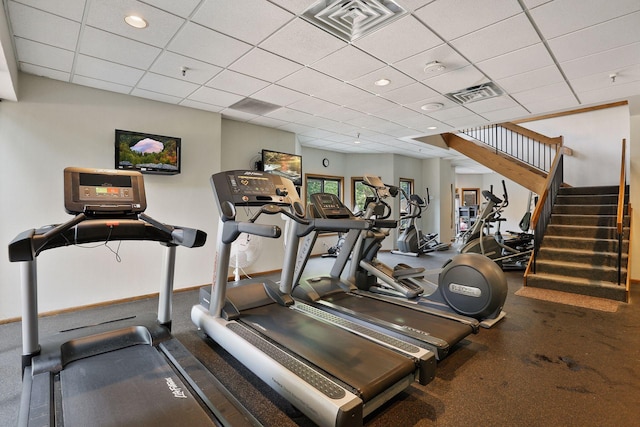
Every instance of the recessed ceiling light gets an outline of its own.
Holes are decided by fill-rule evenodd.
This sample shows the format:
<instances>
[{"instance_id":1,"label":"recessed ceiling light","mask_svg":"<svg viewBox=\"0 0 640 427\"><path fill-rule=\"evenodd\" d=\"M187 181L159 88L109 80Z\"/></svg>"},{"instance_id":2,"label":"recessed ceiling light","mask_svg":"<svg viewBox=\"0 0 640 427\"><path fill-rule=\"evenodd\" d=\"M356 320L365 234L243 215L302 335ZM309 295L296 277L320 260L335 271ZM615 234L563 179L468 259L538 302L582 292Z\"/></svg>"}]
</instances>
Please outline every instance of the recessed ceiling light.
<instances>
[{"instance_id":1,"label":"recessed ceiling light","mask_svg":"<svg viewBox=\"0 0 640 427\"><path fill-rule=\"evenodd\" d=\"M427 127L427 130L435 130L438 128L435 126L431 126Z\"/></svg>"},{"instance_id":2,"label":"recessed ceiling light","mask_svg":"<svg viewBox=\"0 0 640 427\"><path fill-rule=\"evenodd\" d=\"M124 19L127 24L135 28L142 29L147 27L148 25L147 21L145 20L141 17L134 15L129 15L124 18Z\"/></svg>"},{"instance_id":3,"label":"recessed ceiling light","mask_svg":"<svg viewBox=\"0 0 640 427\"><path fill-rule=\"evenodd\" d=\"M430 103L428 104L422 105L420 108L425 111L433 111L441 109L444 105L445 104L439 103Z\"/></svg>"},{"instance_id":4,"label":"recessed ceiling light","mask_svg":"<svg viewBox=\"0 0 640 427\"><path fill-rule=\"evenodd\" d=\"M391 81L388 79L384 78L376 81L373 83L377 86L385 86L389 84L390 84Z\"/></svg>"},{"instance_id":5,"label":"recessed ceiling light","mask_svg":"<svg viewBox=\"0 0 640 427\"><path fill-rule=\"evenodd\" d=\"M443 64L437 61L433 61L425 65L424 71L428 73L433 73L445 70L446 66Z\"/></svg>"}]
</instances>

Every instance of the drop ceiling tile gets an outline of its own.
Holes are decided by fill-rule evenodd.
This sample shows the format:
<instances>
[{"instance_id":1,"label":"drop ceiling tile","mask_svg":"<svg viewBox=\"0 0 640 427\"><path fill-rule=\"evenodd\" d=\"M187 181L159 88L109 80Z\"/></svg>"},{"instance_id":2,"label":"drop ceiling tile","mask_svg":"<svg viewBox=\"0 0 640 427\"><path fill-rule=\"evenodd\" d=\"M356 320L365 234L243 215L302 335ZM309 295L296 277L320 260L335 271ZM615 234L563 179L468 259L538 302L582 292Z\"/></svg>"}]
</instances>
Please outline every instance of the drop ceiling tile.
<instances>
[{"instance_id":1,"label":"drop ceiling tile","mask_svg":"<svg viewBox=\"0 0 640 427\"><path fill-rule=\"evenodd\" d=\"M341 106L334 109L323 112L316 113L319 115L326 118L341 122L344 122L350 119L360 116L362 113L358 111L348 108Z\"/></svg>"},{"instance_id":2,"label":"drop ceiling tile","mask_svg":"<svg viewBox=\"0 0 640 427\"><path fill-rule=\"evenodd\" d=\"M346 107L370 114L389 109L398 105L393 102L378 96L370 96L365 99L355 102L351 104L346 104Z\"/></svg>"},{"instance_id":3,"label":"drop ceiling tile","mask_svg":"<svg viewBox=\"0 0 640 427\"><path fill-rule=\"evenodd\" d=\"M75 50L77 45L80 29L79 23L14 2L10 2L8 10L11 22L11 27L15 36L47 44L69 50ZM34 21L38 25L33 25Z\"/></svg>"},{"instance_id":4,"label":"drop ceiling tile","mask_svg":"<svg viewBox=\"0 0 640 427\"><path fill-rule=\"evenodd\" d=\"M133 87L110 82L99 80L94 79L82 76L76 74L72 79L73 83L94 88L117 93L125 94L129 94Z\"/></svg>"},{"instance_id":5,"label":"drop ceiling tile","mask_svg":"<svg viewBox=\"0 0 640 427\"><path fill-rule=\"evenodd\" d=\"M164 51L152 65L149 71L167 76L176 78L198 84L204 84L216 75L223 70L223 68L167 51ZM187 69L183 77L181 67L186 67Z\"/></svg>"},{"instance_id":6,"label":"drop ceiling tile","mask_svg":"<svg viewBox=\"0 0 640 427\"><path fill-rule=\"evenodd\" d=\"M448 45L443 44L441 45L417 54L394 64L394 67L417 80L423 80L441 74L448 72L470 65L471 64ZM443 71L425 71L425 65L435 61L439 62L446 67Z\"/></svg>"},{"instance_id":7,"label":"drop ceiling tile","mask_svg":"<svg viewBox=\"0 0 640 427\"><path fill-rule=\"evenodd\" d=\"M85 27L83 34L83 39L79 49L79 53L114 62L128 66L143 69L147 69L162 51L158 48L90 27Z\"/></svg>"},{"instance_id":8,"label":"drop ceiling tile","mask_svg":"<svg viewBox=\"0 0 640 427\"><path fill-rule=\"evenodd\" d=\"M306 94L315 96L325 91L329 88L333 88L335 90L340 90L344 85L341 81L312 69L306 67L278 81L279 84Z\"/></svg>"},{"instance_id":9,"label":"drop ceiling tile","mask_svg":"<svg viewBox=\"0 0 640 427\"><path fill-rule=\"evenodd\" d=\"M291 122L277 128L283 130L297 134L300 134L311 129L311 127Z\"/></svg>"},{"instance_id":10,"label":"drop ceiling tile","mask_svg":"<svg viewBox=\"0 0 640 427\"><path fill-rule=\"evenodd\" d=\"M225 108L207 103L196 101L189 99L184 99L179 104L183 106L201 110L209 111L218 113Z\"/></svg>"},{"instance_id":11,"label":"drop ceiling tile","mask_svg":"<svg viewBox=\"0 0 640 427\"><path fill-rule=\"evenodd\" d=\"M309 119L309 114L288 108L284 107L267 114L266 117L278 119L287 122L287 126L292 122L301 122ZM304 126L305 131L310 126Z\"/></svg>"},{"instance_id":12,"label":"drop ceiling tile","mask_svg":"<svg viewBox=\"0 0 640 427\"><path fill-rule=\"evenodd\" d=\"M238 121L247 122L259 116L241 111L235 110L231 108L226 108L221 111L223 118L230 119Z\"/></svg>"},{"instance_id":13,"label":"drop ceiling tile","mask_svg":"<svg viewBox=\"0 0 640 427\"><path fill-rule=\"evenodd\" d=\"M222 0L207 0L197 11L191 20L199 24L254 45L259 43L294 17L294 15L271 3L260 0L236 0L232 1Z\"/></svg>"},{"instance_id":14,"label":"drop ceiling tile","mask_svg":"<svg viewBox=\"0 0 640 427\"><path fill-rule=\"evenodd\" d=\"M38 76L46 77L57 80L66 81L70 81L70 73L65 72L35 65L24 63L20 63L20 70L26 73L31 74Z\"/></svg>"},{"instance_id":15,"label":"drop ceiling tile","mask_svg":"<svg viewBox=\"0 0 640 427\"><path fill-rule=\"evenodd\" d=\"M578 93L606 89L610 90L615 88L617 86L635 82L638 84L638 89L636 92L640 91L640 64L631 66L617 70L615 81L613 83L608 73L598 73L575 79L571 79L570 83L573 89Z\"/></svg>"},{"instance_id":16,"label":"drop ceiling tile","mask_svg":"<svg viewBox=\"0 0 640 427\"><path fill-rule=\"evenodd\" d=\"M288 123L287 122L277 119L269 117L263 116L259 116L255 118L254 118L249 121L250 123L263 126L272 128L276 128L284 125Z\"/></svg>"},{"instance_id":17,"label":"drop ceiling tile","mask_svg":"<svg viewBox=\"0 0 640 427\"><path fill-rule=\"evenodd\" d=\"M176 33L186 20L135 0L92 0L87 15L86 23L90 26L158 47L164 47ZM127 24L123 19L129 15L136 15L142 17L149 23L145 29L137 29Z\"/></svg>"},{"instance_id":18,"label":"drop ceiling tile","mask_svg":"<svg viewBox=\"0 0 640 427\"><path fill-rule=\"evenodd\" d=\"M278 5L284 8L297 15L303 12L310 7L313 2L309 0L272 0L273 3Z\"/></svg>"},{"instance_id":19,"label":"drop ceiling tile","mask_svg":"<svg viewBox=\"0 0 640 427\"><path fill-rule=\"evenodd\" d=\"M407 104L404 106L417 112L422 113L428 114L428 112L424 111L421 107L426 104L435 103L439 103L443 104L442 109L450 108L459 106L459 104L441 95L438 95L423 99L417 102Z\"/></svg>"},{"instance_id":20,"label":"drop ceiling tile","mask_svg":"<svg viewBox=\"0 0 640 427\"><path fill-rule=\"evenodd\" d=\"M185 81L152 73L146 73L137 85L138 88L181 98L186 98L200 87L199 85Z\"/></svg>"},{"instance_id":21,"label":"drop ceiling tile","mask_svg":"<svg viewBox=\"0 0 640 427\"><path fill-rule=\"evenodd\" d=\"M353 140L353 139L361 129L359 126L356 126L349 123L341 123L337 122L333 124L331 130L336 133L342 134L349 140Z\"/></svg>"},{"instance_id":22,"label":"drop ceiling tile","mask_svg":"<svg viewBox=\"0 0 640 427\"><path fill-rule=\"evenodd\" d=\"M229 69L267 81L271 82L275 82L303 68L303 66L297 63L258 48L255 48L232 64Z\"/></svg>"},{"instance_id":23,"label":"drop ceiling tile","mask_svg":"<svg viewBox=\"0 0 640 427\"><path fill-rule=\"evenodd\" d=\"M169 12L184 18L188 18L190 16L201 1L202 0L182 0L178 1L172 0L145 0L145 2L154 6L158 8Z\"/></svg>"},{"instance_id":24,"label":"drop ceiling tile","mask_svg":"<svg viewBox=\"0 0 640 427\"><path fill-rule=\"evenodd\" d=\"M537 69L555 64L544 43L538 43L533 45L504 54L478 63L477 66L492 80L496 80Z\"/></svg>"},{"instance_id":25,"label":"drop ceiling tile","mask_svg":"<svg viewBox=\"0 0 640 427\"><path fill-rule=\"evenodd\" d=\"M545 86L564 81L563 76L555 65L542 68L502 79L495 80L507 93L515 93L536 88L537 87Z\"/></svg>"},{"instance_id":26,"label":"drop ceiling tile","mask_svg":"<svg viewBox=\"0 0 640 427\"><path fill-rule=\"evenodd\" d=\"M234 93L241 95L248 96L270 85L270 83L262 80L247 76L243 74L228 70L224 70L208 82L207 81L206 86Z\"/></svg>"},{"instance_id":27,"label":"drop ceiling tile","mask_svg":"<svg viewBox=\"0 0 640 427\"><path fill-rule=\"evenodd\" d=\"M529 46L541 42L540 38L524 13L521 13L517 15L459 38L451 42L458 51L472 62L478 62Z\"/></svg>"},{"instance_id":28,"label":"drop ceiling tile","mask_svg":"<svg viewBox=\"0 0 640 427\"><path fill-rule=\"evenodd\" d=\"M334 52L314 63L310 67L323 73L344 81L350 81L376 70L385 67L385 63L350 45L349 45L335 52Z\"/></svg>"},{"instance_id":29,"label":"drop ceiling tile","mask_svg":"<svg viewBox=\"0 0 640 427\"><path fill-rule=\"evenodd\" d=\"M325 113L332 111L340 106L314 97L308 96L300 100L289 105L288 107L299 111L303 111L312 114L321 116Z\"/></svg>"},{"instance_id":30,"label":"drop ceiling tile","mask_svg":"<svg viewBox=\"0 0 640 427\"><path fill-rule=\"evenodd\" d=\"M136 88L134 88L130 94L134 96L140 97L157 101L165 103L174 104L179 104L182 98L145 90Z\"/></svg>"},{"instance_id":31,"label":"drop ceiling tile","mask_svg":"<svg viewBox=\"0 0 640 427\"><path fill-rule=\"evenodd\" d=\"M76 0L54 1L30 0L19 0L20 3L26 5L60 16L80 22L82 19L84 12L85 4L86 0ZM14 3L11 1L7 3Z\"/></svg>"},{"instance_id":32,"label":"drop ceiling tile","mask_svg":"<svg viewBox=\"0 0 640 427\"><path fill-rule=\"evenodd\" d=\"M484 83L488 81L484 75L473 66L468 66L443 74L424 80L423 83L429 87L442 94L448 93Z\"/></svg>"},{"instance_id":33,"label":"drop ceiling tile","mask_svg":"<svg viewBox=\"0 0 640 427\"><path fill-rule=\"evenodd\" d=\"M417 82L382 94L383 97L399 104L404 105L414 103L438 95L437 92L421 83L417 83Z\"/></svg>"},{"instance_id":34,"label":"drop ceiling tile","mask_svg":"<svg viewBox=\"0 0 640 427\"><path fill-rule=\"evenodd\" d=\"M636 0L617 0L613 2L602 0L566 0L547 3L532 10L531 15L544 38L551 39L572 32L640 10L640 2Z\"/></svg>"},{"instance_id":35,"label":"drop ceiling tile","mask_svg":"<svg viewBox=\"0 0 640 427\"><path fill-rule=\"evenodd\" d=\"M510 0L488 0L483 1L469 0L459 0L454 2L436 1L420 9L414 14L421 19L436 33L446 39L451 40L486 27L522 12L518 2Z\"/></svg>"},{"instance_id":36,"label":"drop ceiling tile","mask_svg":"<svg viewBox=\"0 0 640 427\"><path fill-rule=\"evenodd\" d=\"M326 137L325 140L326 140L330 142L344 142L349 141L353 139L351 136L342 134L340 133L335 133L335 132L331 135Z\"/></svg>"},{"instance_id":37,"label":"drop ceiling tile","mask_svg":"<svg viewBox=\"0 0 640 427\"><path fill-rule=\"evenodd\" d=\"M483 125L488 123L488 120L481 116L477 115L465 116L467 117L455 118L446 120L446 123L450 126L454 128L463 127L471 127Z\"/></svg>"},{"instance_id":38,"label":"drop ceiling tile","mask_svg":"<svg viewBox=\"0 0 640 427\"><path fill-rule=\"evenodd\" d=\"M324 130L334 132L334 127L337 123L335 121L321 117L317 116L309 115L307 119L300 121L300 123L305 125L310 126Z\"/></svg>"},{"instance_id":39,"label":"drop ceiling tile","mask_svg":"<svg viewBox=\"0 0 640 427\"><path fill-rule=\"evenodd\" d=\"M434 119L441 121L448 122L449 119L464 117L471 115L471 112L466 108L462 106L452 107L454 108L440 109L442 110L428 112L428 116Z\"/></svg>"},{"instance_id":40,"label":"drop ceiling tile","mask_svg":"<svg viewBox=\"0 0 640 427\"><path fill-rule=\"evenodd\" d=\"M258 45L263 49L290 59L304 65L309 65L347 45L345 42L314 26L305 21L301 18L296 18L274 34Z\"/></svg>"},{"instance_id":41,"label":"drop ceiling tile","mask_svg":"<svg viewBox=\"0 0 640 427\"><path fill-rule=\"evenodd\" d=\"M482 113L482 116L489 120L491 122L496 122L511 121L520 118L528 116L528 111L520 105L517 105L512 107L504 109L496 110Z\"/></svg>"},{"instance_id":42,"label":"drop ceiling tile","mask_svg":"<svg viewBox=\"0 0 640 427\"><path fill-rule=\"evenodd\" d=\"M374 94L383 94L405 86L415 82L415 80L391 67L388 66L374 71L349 82L351 84ZM374 83L381 79L387 79L391 82L385 86L378 86Z\"/></svg>"},{"instance_id":43,"label":"drop ceiling tile","mask_svg":"<svg viewBox=\"0 0 640 427\"><path fill-rule=\"evenodd\" d=\"M300 134L300 135L313 138L323 139L327 137L332 135L332 132L327 131L322 129L312 128L311 128L306 131Z\"/></svg>"},{"instance_id":44,"label":"drop ceiling tile","mask_svg":"<svg viewBox=\"0 0 640 427\"><path fill-rule=\"evenodd\" d=\"M306 98L308 95L277 85L273 84L251 95L252 98L282 106L286 106Z\"/></svg>"},{"instance_id":45,"label":"drop ceiling tile","mask_svg":"<svg viewBox=\"0 0 640 427\"><path fill-rule=\"evenodd\" d=\"M532 10L532 9L541 5L549 2L554 0L523 0L524 3L527 8L527 9Z\"/></svg>"},{"instance_id":46,"label":"drop ceiling tile","mask_svg":"<svg viewBox=\"0 0 640 427\"><path fill-rule=\"evenodd\" d=\"M251 45L245 43L201 26L194 23L189 22L182 28L171 42L167 45L167 50L182 55L190 57L215 65L223 67L227 66L251 49Z\"/></svg>"},{"instance_id":47,"label":"drop ceiling tile","mask_svg":"<svg viewBox=\"0 0 640 427\"><path fill-rule=\"evenodd\" d=\"M521 104L527 108L528 104L544 101L545 99L550 100L554 98L571 95L571 91L568 85L564 82L548 85L550 86L539 87L521 92L517 93L512 93L512 96Z\"/></svg>"},{"instance_id":48,"label":"drop ceiling tile","mask_svg":"<svg viewBox=\"0 0 640 427\"><path fill-rule=\"evenodd\" d=\"M138 69L122 65L83 55L78 55L74 72L75 75L131 87L135 86L144 74L143 70Z\"/></svg>"},{"instance_id":49,"label":"drop ceiling tile","mask_svg":"<svg viewBox=\"0 0 640 427\"><path fill-rule=\"evenodd\" d=\"M442 40L411 15L406 15L375 32L367 35L355 41L354 45L367 51L379 59L390 64L394 63L436 46L442 44Z\"/></svg>"},{"instance_id":50,"label":"drop ceiling tile","mask_svg":"<svg viewBox=\"0 0 640 427\"><path fill-rule=\"evenodd\" d=\"M628 100L630 96L640 96L640 85L637 81L625 84L624 83L614 84L609 87L601 88L578 93L578 95L583 104L587 105L607 103L613 100Z\"/></svg>"},{"instance_id":51,"label":"drop ceiling tile","mask_svg":"<svg viewBox=\"0 0 640 427\"><path fill-rule=\"evenodd\" d=\"M228 107L245 98L242 96L203 86L190 95L187 99L191 100L211 104L222 107Z\"/></svg>"},{"instance_id":52,"label":"drop ceiling tile","mask_svg":"<svg viewBox=\"0 0 640 427\"><path fill-rule=\"evenodd\" d=\"M617 48L608 50L595 54L578 58L574 60L560 63L560 65L564 73L568 79L573 79L597 73L606 73L632 65L640 64L640 42L638 42Z\"/></svg>"},{"instance_id":53,"label":"drop ceiling tile","mask_svg":"<svg viewBox=\"0 0 640 427\"><path fill-rule=\"evenodd\" d=\"M631 14L553 39L548 41L548 43L558 61L563 62L568 61L612 49L629 44L640 42L640 12L636 12Z\"/></svg>"},{"instance_id":54,"label":"drop ceiling tile","mask_svg":"<svg viewBox=\"0 0 640 427\"><path fill-rule=\"evenodd\" d=\"M514 100L504 94L503 96L496 97L471 103L465 104L465 108L472 111L476 113L484 116L487 112L499 110L503 110L509 108L517 107L518 105Z\"/></svg>"},{"instance_id":55,"label":"drop ceiling tile","mask_svg":"<svg viewBox=\"0 0 640 427\"><path fill-rule=\"evenodd\" d=\"M54 69L65 72L71 72L74 58L74 53L70 51L52 46L16 37L15 42L18 55L18 61L35 65Z\"/></svg>"},{"instance_id":56,"label":"drop ceiling tile","mask_svg":"<svg viewBox=\"0 0 640 427\"><path fill-rule=\"evenodd\" d=\"M550 113L580 107L580 104L573 94L564 95L553 98L535 101L524 104L524 107L533 114Z\"/></svg>"},{"instance_id":57,"label":"drop ceiling tile","mask_svg":"<svg viewBox=\"0 0 640 427\"><path fill-rule=\"evenodd\" d=\"M318 94L316 96L327 101L343 106L359 102L375 96L359 88L345 84L340 84L328 87Z\"/></svg>"}]
</instances>

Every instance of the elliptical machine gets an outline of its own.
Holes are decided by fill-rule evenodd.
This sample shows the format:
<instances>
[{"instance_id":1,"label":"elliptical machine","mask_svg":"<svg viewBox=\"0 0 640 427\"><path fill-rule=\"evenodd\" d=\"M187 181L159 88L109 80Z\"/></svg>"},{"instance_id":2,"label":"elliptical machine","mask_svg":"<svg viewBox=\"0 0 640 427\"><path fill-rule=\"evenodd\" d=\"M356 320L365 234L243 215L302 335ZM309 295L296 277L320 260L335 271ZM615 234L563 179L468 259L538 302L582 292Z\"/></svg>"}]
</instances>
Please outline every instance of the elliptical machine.
<instances>
[{"instance_id":1,"label":"elliptical machine","mask_svg":"<svg viewBox=\"0 0 640 427\"><path fill-rule=\"evenodd\" d=\"M399 235L396 243L399 250L391 250L392 253L401 255L414 256L416 257L431 252L449 250L450 244L438 242L437 238L438 234L434 233L424 234L418 225L418 221L421 217L423 212L429 209L430 201L429 189L427 188L427 194L426 201L416 194L408 195L400 186L399 189L407 201L408 213L402 215L402 220L409 220L409 224Z\"/></svg>"},{"instance_id":2,"label":"elliptical machine","mask_svg":"<svg viewBox=\"0 0 640 427\"><path fill-rule=\"evenodd\" d=\"M509 202L505 181L502 179L503 193L503 200L496 196L492 191L485 190L481 193L486 200L486 204L474 233L468 241L463 244L459 251L461 254L468 253L476 253L481 254L491 259L502 269L525 269L533 249L534 236L525 230L513 238L505 239L500 232L500 224L507 219L500 217ZM496 231L491 235L490 228L495 224Z\"/></svg>"},{"instance_id":3,"label":"elliptical machine","mask_svg":"<svg viewBox=\"0 0 640 427\"><path fill-rule=\"evenodd\" d=\"M502 270L493 262L483 255L470 253L457 255L445 263L436 284L424 279L424 268L413 268L405 264L399 264L392 268L377 259L377 254L388 232L379 228L397 227L397 221L388 221L391 211L389 205L384 199L398 193L397 187L384 184L378 176L365 175L363 179L365 185L372 189L375 195L369 201L362 217L372 222L373 228L362 232L354 246L349 274L350 280L361 290L393 297L438 310L449 316L457 315L479 319L483 327L490 327L506 315L502 310L508 291L506 278Z\"/></svg>"}]
</instances>

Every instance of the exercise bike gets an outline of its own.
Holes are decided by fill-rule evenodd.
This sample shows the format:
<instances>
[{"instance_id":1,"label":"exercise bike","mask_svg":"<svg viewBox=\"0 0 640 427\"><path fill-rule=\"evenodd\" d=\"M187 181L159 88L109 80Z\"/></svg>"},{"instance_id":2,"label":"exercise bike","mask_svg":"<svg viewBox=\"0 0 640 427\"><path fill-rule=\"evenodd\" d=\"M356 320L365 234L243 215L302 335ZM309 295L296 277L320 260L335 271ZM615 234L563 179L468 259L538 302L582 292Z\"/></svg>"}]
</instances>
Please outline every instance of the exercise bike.
<instances>
[{"instance_id":1,"label":"exercise bike","mask_svg":"<svg viewBox=\"0 0 640 427\"><path fill-rule=\"evenodd\" d=\"M399 191L398 187L386 185L376 176L365 175L363 179L365 185L373 190L375 196L368 199L363 218L372 222L373 229L361 232L354 246L349 274L350 280L361 290L399 299L431 308L449 316L471 317L480 320L483 327L490 327L506 315L502 310L507 294L507 284L505 275L499 267L485 256L471 253L457 255L445 263L436 284L425 279L424 268L413 268L405 264L398 264L393 268L377 260L377 254L385 237L389 234L385 229L397 227L397 221L389 220L391 209L384 199L397 195Z\"/></svg>"},{"instance_id":2,"label":"exercise bike","mask_svg":"<svg viewBox=\"0 0 640 427\"><path fill-rule=\"evenodd\" d=\"M505 239L500 232L500 223L506 221L501 215L509 202L506 186L503 179L503 200L496 196L492 191L485 190L481 193L486 200L486 205L479 220L478 228L486 231L483 233L473 234L470 239L459 250L460 254L469 253L476 253L481 254L491 259L502 269L525 269L533 249L534 235L524 230L513 238ZM491 235L490 228L495 224L496 231ZM525 222L521 220L521 227ZM528 221L525 225L528 229Z\"/></svg>"},{"instance_id":3,"label":"exercise bike","mask_svg":"<svg viewBox=\"0 0 640 427\"><path fill-rule=\"evenodd\" d=\"M418 194L407 195L403 189L399 188L403 195L407 201L408 212L401 214L402 220L409 220L409 224L400 234L396 242L398 249L390 251L394 254L412 256L416 257L431 252L448 250L451 244L441 243L437 240L438 233L423 234L418 225L418 221L421 217L423 212L429 209L429 190L427 187L427 192L426 203Z\"/></svg>"}]
</instances>

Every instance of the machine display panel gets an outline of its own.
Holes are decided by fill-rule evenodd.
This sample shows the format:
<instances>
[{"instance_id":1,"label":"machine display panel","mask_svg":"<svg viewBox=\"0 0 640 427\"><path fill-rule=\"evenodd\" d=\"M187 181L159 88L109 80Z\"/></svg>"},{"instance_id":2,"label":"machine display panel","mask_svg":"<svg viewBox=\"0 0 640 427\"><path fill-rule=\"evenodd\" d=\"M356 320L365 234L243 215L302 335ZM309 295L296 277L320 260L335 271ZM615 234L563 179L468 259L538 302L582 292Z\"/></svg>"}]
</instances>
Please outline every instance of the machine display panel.
<instances>
[{"instance_id":1,"label":"machine display panel","mask_svg":"<svg viewBox=\"0 0 640 427\"><path fill-rule=\"evenodd\" d=\"M238 175L229 175L229 180L233 193L254 196L271 196L276 194L276 188L271 178L262 176Z\"/></svg>"},{"instance_id":2,"label":"machine display panel","mask_svg":"<svg viewBox=\"0 0 640 427\"><path fill-rule=\"evenodd\" d=\"M112 176L81 173L79 175L79 199L85 202L89 201L94 202L109 203L110 201L117 202L132 202L134 198L132 186L131 177L127 176L111 175Z\"/></svg>"}]
</instances>

